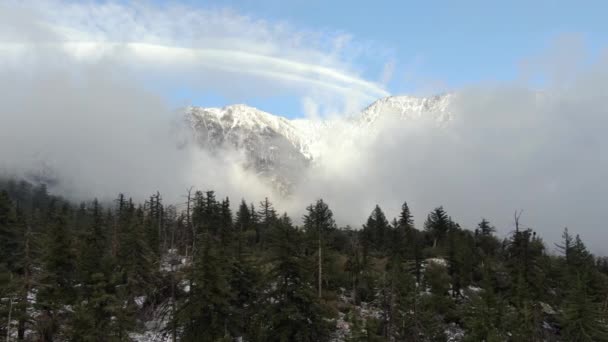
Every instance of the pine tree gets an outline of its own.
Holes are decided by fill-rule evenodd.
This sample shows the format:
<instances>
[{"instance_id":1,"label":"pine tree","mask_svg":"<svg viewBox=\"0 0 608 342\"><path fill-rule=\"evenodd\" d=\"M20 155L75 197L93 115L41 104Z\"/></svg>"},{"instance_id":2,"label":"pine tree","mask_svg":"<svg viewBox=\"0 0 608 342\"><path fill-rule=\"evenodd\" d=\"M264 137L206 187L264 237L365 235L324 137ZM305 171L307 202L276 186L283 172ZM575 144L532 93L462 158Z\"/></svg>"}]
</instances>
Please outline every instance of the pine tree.
<instances>
[{"instance_id":1,"label":"pine tree","mask_svg":"<svg viewBox=\"0 0 608 342\"><path fill-rule=\"evenodd\" d=\"M256 335L258 329L256 319L259 313L260 294L262 285L262 277L259 269L249 255L241 253L236 258L230 262L230 269L229 280L233 295L230 303L232 310L234 324L229 327L232 336L244 336L246 340L252 340Z\"/></svg>"},{"instance_id":2,"label":"pine tree","mask_svg":"<svg viewBox=\"0 0 608 342\"><path fill-rule=\"evenodd\" d=\"M118 251L117 265L121 280L121 282L125 285L127 301L132 304L135 297L145 295L152 289L156 282L156 278L157 272L155 266L156 257L151 249L148 245L144 225L144 213L141 207L136 209L130 200L122 212L119 221L121 225L120 230L120 243Z\"/></svg>"},{"instance_id":3,"label":"pine tree","mask_svg":"<svg viewBox=\"0 0 608 342\"><path fill-rule=\"evenodd\" d=\"M322 253L325 235L331 230L335 229L335 222L333 218L333 214L326 203L321 198L314 204L312 204L307 207L307 213L303 218L305 230L315 236L317 241L317 256L318 266L317 270L318 290L318 297L322 298L322 291L323 275L322 271L323 267L323 253Z\"/></svg>"},{"instance_id":4,"label":"pine tree","mask_svg":"<svg viewBox=\"0 0 608 342\"><path fill-rule=\"evenodd\" d=\"M495 227L491 226L490 222L484 218L483 217L478 226L477 230L478 229L480 234L486 236L488 236L492 234L496 231Z\"/></svg>"},{"instance_id":5,"label":"pine tree","mask_svg":"<svg viewBox=\"0 0 608 342\"><path fill-rule=\"evenodd\" d=\"M371 291L370 287L366 286L365 281L365 274L369 272L370 266L367 258L364 258L363 251L356 235L351 241L349 252L344 268L345 272L347 272L350 278L351 298L353 304L357 305L361 304L362 296L364 300L367 296L367 293Z\"/></svg>"},{"instance_id":6,"label":"pine tree","mask_svg":"<svg viewBox=\"0 0 608 342\"><path fill-rule=\"evenodd\" d=\"M414 229L414 221L408 205L406 201L402 205L400 214L398 222L400 228L407 230L410 229Z\"/></svg>"},{"instance_id":7,"label":"pine tree","mask_svg":"<svg viewBox=\"0 0 608 342\"><path fill-rule=\"evenodd\" d=\"M490 224L489 220L483 219L478 225L475 231L475 235L476 243L484 256L495 257L499 249L500 245L499 241L493 235L496 230L496 228Z\"/></svg>"},{"instance_id":8,"label":"pine tree","mask_svg":"<svg viewBox=\"0 0 608 342\"><path fill-rule=\"evenodd\" d=\"M601 304L594 299L591 294L584 275L578 275L571 285L572 286L568 292L563 307L563 312L561 316L561 321L563 328L563 335L570 341L579 341L583 342L590 341L608 341L608 323L606 320L606 314L602 309Z\"/></svg>"},{"instance_id":9,"label":"pine tree","mask_svg":"<svg viewBox=\"0 0 608 342\"><path fill-rule=\"evenodd\" d=\"M438 243L440 243L445 237L452 226L452 222L450 218L445 211L442 206L436 208L429 214L425 223L425 228L430 234L433 239L433 247L437 247Z\"/></svg>"},{"instance_id":10,"label":"pine tree","mask_svg":"<svg viewBox=\"0 0 608 342\"><path fill-rule=\"evenodd\" d=\"M21 208L17 207L17 225L24 234L20 234L20 242L21 253L16 254L20 256L19 261L19 273L20 277L18 285L19 299L19 303L17 304L15 317L18 321L17 332L17 340L24 340L27 327L31 322L31 302L30 293L33 286L33 277L35 257L34 248L35 248L32 230L29 222Z\"/></svg>"},{"instance_id":11,"label":"pine tree","mask_svg":"<svg viewBox=\"0 0 608 342\"><path fill-rule=\"evenodd\" d=\"M188 341L214 341L229 340L230 336L228 327L235 323L229 319L233 317L231 304L234 294L231 290L226 262L214 245L210 236L211 232L199 234L198 250L193 262L192 270L188 276L192 280L190 290L187 297L180 303L174 319L176 326L181 327L181 340Z\"/></svg>"},{"instance_id":12,"label":"pine tree","mask_svg":"<svg viewBox=\"0 0 608 342\"><path fill-rule=\"evenodd\" d=\"M249 229L251 224L251 214L248 206L244 199L243 199L239 205L239 209L236 215L235 225L237 229L241 231L245 231Z\"/></svg>"},{"instance_id":13,"label":"pine tree","mask_svg":"<svg viewBox=\"0 0 608 342\"><path fill-rule=\"evenodd\" d=\"M328 341L332 328L332 322L328 320L329 316L327 310L315 295L314 288L312 284L310 264L304 253L304 244L303 237L292 225L288 217L284 215L278 222L271 239L271 248L272 256L270 262L272 268L269 274L273 284L269 290L266 302L263 309L263 328L257 340L272 341ZM319 200L312 211L318 215L317 219L311 218L319 223L327 224L330 217L325 203Z\"/></svg>"},{"instance_id":14,"label":"pine tree","mask_svg":"<svg viewBox=\"0 0 608 342\"><path fill-rule=\"evenodd\" d=\"M102 270L104 271L92 273L90 277L89 286L90 290L85 300L76 305L70 336L71 341L129 341L128 334L128 330L132 330L134 325L132 317L127 314L128 305L126 309L123 302L116 292L116 285L112 283L112 279L111 274L106 274L107 270Z\"/></svg>"},{"instance_id":15,"label":"pine tree","mask_svg":"<svg viewBox=\"0 0 608 342\"><path fill-rule=\"evenodd\" d=\"M64 305L73 304L75 297L74 281L76 277L76 270L75 257L72 233L68 226L68 218L71 210L66 203L59 208L56 199L49 202L48 232L45 237L45 250L43 256L43 270L38 279L40 285L37 297L36 307L43 313L37 318L43 340L51 342L60 329L60 318L65 314Z\"/></svg>"},{"instance_id":16,"label":"pine tree","mask_svg":"<svg viewBox=\"0 0 608 342\"><path fill-rule=\"evenodd\" d=\"M594 298L595 294L592 285L595 271L593 256L587 251L586 247L578 235L573 239L566 228L562 236L563 242L557 248L562 252L565 265L562 274L562 286L565 290L565 296L561 318L564 335L571 341L608 341L608 321L604 318L605 314L598 300Z\"/></svg>"},{"instance_id":17,"label":"pine tree","mask_svg":"<svg viewBox=\"0 0 608 342\"><path fill-rule=\"evenodd\" d=\"M507 339L502 322L504 318L504 308L506 305L496 294L494 290L494 285L492 282L489 265L485 265L483 275L483 286L480 293L470 293L471 300L465 305L464 314L464 326L467 332L465 339L467 341L483 341L494 342L503 341Z\"/></svg>"},{"instance_id":18,"label":"pine tree","mask_svg":"<svg viewBox=\"0 0 608 342\"><path fill-rule=\"evenodd\" d=\"M543 285L538 280L542 280L543 270L539 266L540 260L544 253L544 245L542 242L531 229L520 230L518 229L513 234L506 247L507 257L506 263L511 272L512 282L512 292L517 306L520 307L525 302L529 300L537 300L543 293L542 289Z\"/></svg>"},{"instance_id":19,"label":"pine tree","mask_svg":"<svg viewBox=\"0 0 608 342\"><path fill-rule=\"evenodd\" d=\"M99 271L102 267L104 260L109 249L109 240L106 234L106 229L104 220L102 216L102 209L98 201L94 200L88 216L90 216L90 222L80 247L79 259L79 267L82 281L87 285L91 280L91 275Z\"/></svg>"},{"instance_id":20,"label":"pine tree","mask_svg":"<svg viewBox=\"0 0 608 342\"><path fill-rule=\"evenodd\" d=\"M16 255L20 250L16 227L16 215L14 206L6 191L0 191L0 297L3 301L0 301L0 331L4 333L7 330L11 329L9 318L15 317L18 290L17 279L17 274L19 261ZM5 323L4 329L1 329Z\"/></svg>"},{"instance_id":21,"label":"pine tree","mask_svg":"<svg viewBox=\"0 0 608 342\"><path fill-rule=\"evenodd\" d=\"M392 242L393 253L400 253L403 259L414 259L414 245L417 232L415 230L413 218L407 203L405 201L401 208L399 219L393 223L393 233L394 231Z\"/></svg>"},{"instance_id":22,"label":"pine tree","mask_svg":"<svg viewBox=\"0 0 608 342\"><path fill-rule=\"evenodd\" d=\"M233 227L233 221L232 212L230 206L230 202L228 197L221 201L219 213L220 217L219 221L221 242L224 247L228 247L232 242L234 236Z\"/></svg>"},{"instance_id":23,"label":"pine tree","mask_svg":"<svg viewBox=\"0 0 608 342\"><path fill-rule=\"evenodd\" d=\"M447 268L451 281L450 280L451 286L452 296L455 297L460 295L461 283L462 261L458 254L458 248L461 248L460 243L460 236L459 232L455 227L451 227L447 234L447 254L446 258L448 266Z\"/></svg>"},{"instance_id":24,"label":"pine tree","mask_svg":"<svg viewBox=\"0 0 608 342\"><path fill-rule=\"evenodd\" d=\"M276 212L268 198L266 197L264 201L260 202L260 208L258 212L259 221L256 232L256 244L260 245L263 250L264 246L264 241L272 226L277 218Z\"/></svg>"},{"instance_id":25,"label":"pine tree","mask_svg":"<svg viewBox=\"0 0 608 342\"><path fill-rule=\"evenodd\" d=\"M249 210L250 214L250 226L254 233L254 235L248 238L248 245L251 246L257 246L258 242L259 242L258 237L259 239L259 217L255 209L255 205L251 202Z\"/></svg>"},{"instance_id":26,"label":"pine tree","mask_svg":"<svg viewBox=\"0 0 608 342\"><path fill-rule=\"evenodd\" d=\"M238 233L237 232L236 252L238 256L242 254L247 242L247 232L251 227L251 214L248 206L244 199L242 200L237 213L234 225L235 229Z\"/></svg>"},{"instance_id":27,"label":"pine tree","mask_svg":"<svg viewBox=\"0 0 608 342\"><path fill-rule=\"evenodd\" d=\"M424 297L420 293L420 288L417 284L414 277L408 271L413 265L406 263L400 266L399 271L393 273L395 288L395 293L394 306L391 314L392 326L392 332L390 338L396 341L429 341L440 340L444 337L441 328L440 319L436 312L430 305L430 300Z\"/></svg>"},{"instance_id":28,"label":"pine tree","mask_svg":"<svg viewBox=\"0 0 608 342\"><path fill-rule=\"evenodd\" d=\"M164 216L165 214L161 196L158 191L155 195L150 196L149 201L144 206L146 213L146 220L145 225L148 244L157 257L159 258L164 250L166 249L166 241L164 235Z\"/></svg>"},{"instance_id":29,"label":"pine tree","mask_svg":"<svg viewBox=\"0 0 608 342\"><path fill-rule=\"evenodd\" d=\"M4 263L7 269L12 272L16 272L19 266L19 255L22 253L19 238L19 233L17 230L17 224L16 209L13 204L6 191L0 191L0 263Z\"/></svg>"},{"instance_id":30,"label":"pine tree","mask_svg":"<svg viewBox=\"0 0 608 342\"><path fill-rule=\"evenodd\" d=\"M363 228L364 242L369 244L372 249L379 251L384 251L390 244L390 240L392 236L388 221L385 215L379 206L376 205Z\"/></svg>"}]
</instances>

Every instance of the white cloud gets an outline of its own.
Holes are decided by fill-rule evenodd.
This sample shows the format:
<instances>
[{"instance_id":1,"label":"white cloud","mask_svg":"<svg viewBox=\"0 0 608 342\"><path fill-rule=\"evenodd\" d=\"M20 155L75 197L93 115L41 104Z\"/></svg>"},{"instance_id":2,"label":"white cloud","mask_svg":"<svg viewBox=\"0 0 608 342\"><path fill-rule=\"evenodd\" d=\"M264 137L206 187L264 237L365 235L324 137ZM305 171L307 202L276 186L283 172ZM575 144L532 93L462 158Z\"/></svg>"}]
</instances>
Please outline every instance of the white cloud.
<instances>
[{"instance_id":1,"label":"white cloud","mask_svg":"<svg viewBox=\"0 0 608 342\"><path fill-rule=\"evenodd\" d=\"M482 217L490 219L504 237L513 231L513 212L523 209L522 223L540 233L549 250L553 250L553 243L559 241L564 227L581 236L594 253L606 254L605 206L608 184L605 179L608 172L608 137L604 132L608 124L608 59L603 57L580 64L562 63L569 59L556 52L538 59L541 65L562 65L566 68L535 69L549 81L541 91L531 90L527 84L481 84L455 91L450 108L454 120L442 125L426 120L396 120L386 113L381 118L381 124L375 134L365 131L362 136L343 136L341 127L332 127L326 136L316 139L323 159L306 173L305 179L293 198L290 209L296 212L318 197L323 198L334 211L338 221L360 227L375 205L379 204L389 217L397 217L401 203L407 200L415 216L417 227L421 228L428 212L441 204L455 220L467 228L474 228ZM587 49L575 44L569 46L574 50ZM566 46L557 51L570 51ZM585 51L571 51L575 55Z\"/></svg>"},{"instance_id":2,"label":"white cloud","mask_svg":"<svg viewBox=\"0 0 608 342\"><path fill-rule=\"evenodd\" d=\"M356 49L351 36L297 30L284 23L271 23L254 19L226 10L194 9L176 5L161 7L140 4L50 2L30 1L23 5L6 6L5 11L19 10L31 18L28 27L46 28L48 32L33 37L13 32L11 37L0 39L0 47L5 53L0 62L18 61L41 49L61 49L81 62L96 63L107 60L139 77L154 78L160 83L172 83L175 87L187 83L206 90L211 88L227 93L238 87L240 94L246 91L250 94L278 91L300 97L315 97L322 108L324 98L333 97L332 106L341 101L342 108L356 96L361 104L389 94L382 86L357 74L346 60L352 60L350 53ZM14 22L3 25L3 32L20 31L26 24ZM315 96L321 92L324 96Z\"/></svg>"},{"instance_id":3,"label":"white cloud","mask_svg":"<svg viewBox=\"0 0 608 342\"><path fill-rule=\"evenodd\" d=\"M93 194L107 199L122 191L139 198L157 190L175 201L191 184L201 189L214 189L236 201L244 196L249 200L261 199L268 191L258 178L240 167L242 156L235 152L218 158L185 147L176 149L176 136L167 132L175 115L163 96L149 90L149 82L185 83L201 89L252 94L289 92L301 97L303 109L315 117L354 111L369 99L385 95L383 87L358 75L347 61L354 43L350 36L298 31L283 23L272 24L222 10L191 10L174 5L163 8L141 5L51 2L0 3L0 141L0 169L21 172L46 163L62 177L62 189L72 197L87 198ZM578 59L562 53L581 50L576 45L534 60L531 72L549 73L545 79L552 81L540 94L520 85L481 86L460 90L454 122L442 129L424 122L387 122L375 139L343 141L339 128L331 130L331 136L318 142L325 160L307 174L308 181L290 202L276 204L295 213L316 198L324 196L342 222L360 223L377 202L393 217L402 201L408 200L420 225L431 207L443 204L456 220L470 226L483 215L491 219L506 233L514 210L525 208L525 220L550 240L556 240L564 225L581 234L595 250L606 252L603 214L605 204L608 142L606 138L608 65L605 59L585 68L571 64Z\"/></svg>"},{"instance_id":4,"label":"white cloud","mask_svg":"<svg viewBox=\"0 0 608 342\"><path fill-rule=\"evenodd\" d=\"M385 85L389 83L393 77L395 70L396 65L396 61L393 59L389 61L384 65L380 81L380 83Z\"/></svg>"}]
</instances>

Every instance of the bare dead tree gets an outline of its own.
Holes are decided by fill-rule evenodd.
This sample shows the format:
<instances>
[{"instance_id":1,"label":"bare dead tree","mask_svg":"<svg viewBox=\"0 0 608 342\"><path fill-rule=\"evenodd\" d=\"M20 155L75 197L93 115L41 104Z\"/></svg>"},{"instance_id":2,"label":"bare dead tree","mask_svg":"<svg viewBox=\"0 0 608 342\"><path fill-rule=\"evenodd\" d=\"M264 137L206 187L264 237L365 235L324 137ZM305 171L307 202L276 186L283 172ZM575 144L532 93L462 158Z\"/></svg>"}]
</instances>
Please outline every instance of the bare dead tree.
<instances>
[{"instance_id":1,"label":"bare dead tree","mask_svg":"<svg viewBox=\"0 0 608 342\"><path fill-rule=\"evenodd\" d=\"M519 232L520 224L520 218L523 212L523 209L520 209L518 213L517 209L514 213L514 220L515 224L516 232Z\"/></svg>"}]
</instances>

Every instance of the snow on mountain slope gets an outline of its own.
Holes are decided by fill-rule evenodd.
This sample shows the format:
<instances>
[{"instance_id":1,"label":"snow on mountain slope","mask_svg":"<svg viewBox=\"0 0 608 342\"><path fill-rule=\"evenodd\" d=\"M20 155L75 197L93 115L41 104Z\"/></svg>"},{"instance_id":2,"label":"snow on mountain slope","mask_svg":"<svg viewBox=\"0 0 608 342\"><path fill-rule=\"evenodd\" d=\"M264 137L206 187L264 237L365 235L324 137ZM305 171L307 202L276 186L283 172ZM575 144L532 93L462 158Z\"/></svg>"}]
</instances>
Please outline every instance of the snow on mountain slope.
<instances>
[{"instance_id":1,"label":"snow on mountain slope","mask_svg":"<svg viewBox=\"0 0 608 342\"><path fill-rule=\"evenodd\" d=\"M388 115L395 115L403 119L412 120L425 118L441 122L449 121L452 117L449 108L454 95L452 94L446 94L430 97L392 96L383 98L378 100L366 108L362 113L360 120L363 125L373 125L380 117Z\"/></svg>"},{"instance_id":2,"label":"snow on mountain slope","mask_svg":"<svg viewBox=\"0 0 608 342\"><path fill-rule=\"evenodd\" d=\"M288 195L291 186L299 173L307 167L311 159L310 153L301 133L295 128L289 120L243 105L234 105L221 108L211 108L189 107L186 111L186 117L193 131L195 140L201 148L214 153L220 153L227 149L231 149L245 153L244 167L255 172L264 178L269 180L280 193Z\"/></svg>"},{"instance_id":3,"label":"snow on mountain slope","mask_svg":"<svg viewBox=\"0 0 608 342\"><path fill-rule=\"evenodd\" d=\"M450 104L454 95L445 95L423 98L407 96L393 96L380 99L369 106L357 116L341 120L314 121L306 119L297 119L291 120L278 116L241 104L218 108L186 107L186 119L193 132L195 140L201 148L214 153L226 148L244 152L246 160L244 167L254 171L271 182L280 193L287 194L306 168L316 161L320 160L327 145L338 142L348 144L374 131L383 117L394 116L406 120L429 119L441 123L451 120Z\"/></svg>"}]
</instances>

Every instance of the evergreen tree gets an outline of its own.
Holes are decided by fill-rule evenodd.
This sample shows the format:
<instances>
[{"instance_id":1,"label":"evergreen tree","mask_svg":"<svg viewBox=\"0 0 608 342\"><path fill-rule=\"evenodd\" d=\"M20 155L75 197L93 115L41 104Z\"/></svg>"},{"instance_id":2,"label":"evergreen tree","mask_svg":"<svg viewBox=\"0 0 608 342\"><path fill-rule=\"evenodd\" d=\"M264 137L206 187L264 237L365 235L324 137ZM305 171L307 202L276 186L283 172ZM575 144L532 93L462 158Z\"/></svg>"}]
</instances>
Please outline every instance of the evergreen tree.
<instances>
[{"instance_id":1,"label":"evergreen tree","mask_svg":"<svg viewBox=\"0 0 608 342\"><path fill-rule=\"evenodd\" d=\"M230 202L228 196L220 203L220 233L222 245L226 247L231 244L233 236L234 238L233 231L233 221L232 212L230 208Z\"/></svg>"},{"instance_id":2,"label":"evergreen tree","mask_svg":"<svg viewBox=\"0 0 608 342\"><path fill-rule=\"evenodd\" d=\"M398 222L398 226L403 229L407 230L410 229L414 229L414 221L408 205L406 201L402 205L400 214Z\"/></svg>"},{"instance_id":3,"label":"evergreen tree","mask_svg":"<svg viewBox=\"0 0 608 342\"><path fill-rule=\"evenodd\" d=\"M234 294L231 290L226 262L213 243L209 232L199 235L198 250L194 260L192 269L188 277L192 278L190 290L187 297L182 301L174 319L176 326L181 327L181 340L190 341L230 341L230 334L229 327L236 323L230 319L235 317L230 304L233 300Z\"/></svg>"},{"instance_id":4,"label":"evergreen tree","mask_svg":"<svg viewBox=\"0 0 608 342\"><path fill-rule=\"evenodd\" d=\"M276 220L277 216L271 202L265 197L264 201L260 202L260 208L258 212L259 222L256 226L256 244L261 244L261 248L263 248L264 243L263 243L273 224Z\"/></svg>"},{"instance_id":5,"label":"evergreen tree","mask_svg":"<svg viewBox=\"0 0 608 342\"><path fill-rule=\"evenodd\" d=\"M321 198L314 204L312 204L307 207L307 213L303 218L305 230L315 236L317 241L317 256L318 266L317 270L318 290L318 297L322 298L323 268L323 253L322 253L325 235L331 230L335 229L335 222L333 218L333 214L326 203Z\"/></svg>"},{"instance_id":6,"label":"evergreen tree","mask_svg":"<svg viewBox=\"0 0 608 342\"><path fill-rule=\"evenodd\" d=\"M490 222L485 219L483 219L478 225L475 231L476 244L479 248L484 256L495 257L500 245L499 241L493 235L496 230L496 228L490 224Z\"/></svg>"},{"instance_id":7,"label":"evergreen tree","mask_svg":"<svg viewBox=\"0 0 608 342\"><path fill-rule=\"evenodd\" d=\"M444 339L440 318L437 313L431 305L430 298L425 298L425 295L421 295L421 290L414 278L408 270L413 265L405 263L398 272L394 272L395 296L393 309L391 314L392 326L392 332L388 338L397 341L438 341Z\"/></svg>"},{"instance_id":8,"label":"evergreen tree","mask_svg":"<svg viewBox=\"0 0 608 342\"><path fill-rule=\"evenodd\" d=\"M392 240L393 253L400 253L403 258L408 259L414 259L414 246L416 237L416 233L414 225L413 217L406 202L404 202L401 208L399 219L393 223L393 242Z\"/></svg>"},{"instance_id":9,"label":"evergreen tree","mask_svg":"<svg viewBox=\"0 0 608 342\"><path fill-rule=\"evenodd\" d=\"M389 224L384 213L378 205L376 205L363 228L364 242L368 244L373 249L379 251L384 251L390 244L390 240L392 236Z\"/></svg>"},{"instance_id":10,"label":"evergreen tree","mask_svg":"<svg viewBox=\"0 0 608 342\"><path fill-rule=\"evenodd\" d=\"M523 230L516 230L508 243L506 248L507 256L506 263L511 272L512 282L512 293L516 306L521 308L524 303L529 300L538 300L543 293L542 288L543 271L539 264L540 260L544 253L544 245L542 242L530 228Z\"/></svg>"},{"instance_id":11,"label":"evergreen tree","mask_svg":"<svg viewBox=\"0 0 608 342\"><path fill-rule=\"evenodd\" d=\"M369 301L373 298L375 285L372 270L371 259L365 254L357 235L354 235L350 242L349 254L348 254L344 269L349 275L352 302L356 305L360 305L362 301Z\"/></svg>"},{"instance_id":12,"label":"evergreen tree","mask_svg":"<svg viewBox=\"0 0 608 342\"><path fill-rule=\"evenodd\" d=\"M561 317L561 321L563 328L563 335L569 341L579 341L583 342L588 341L608 341L608 323L606 319L606 313L599 302L593 298L584 275L579 274L571 284L571 287L566 296Z\"/></svg>"},{"instance_id":13,"label":"evergreen tree","mask_svg":"<svg viewBox=\"0 0 608 342\"><path fill-rule=\"evenodd\" d=\"M18 266L18 260L14 255L20 252L17 234L15 230L16 217L13 204L6 191L0 191L0 296L3 300L0 303L0 319L2 319L0 326L0 331L6 335L5 331L11 328L9 318L13 319L17 301L17 290L16 273Z\"/></svg>"},{"instance_id":14,"label":"evergreen tree","mask_svg":"<svg viewBox=\"0 0 608 342\"><path fill-rule=\"evenodd\" d=\"M13 204L6 191L0 191L0 263L4 263L7 269L12 272L16 272L19 267L19 257L22 253L19 235L20 233L17 229L17 222L16 209Z\"/></svg>"},{"instance_id":15,"label":"evergreen tree","mask_svg":"<svg viewBox=\"0 0 608 342\"><path fill-rule=\"evenodd\" d=\"M506 305L495 293L490 272L490 267L486 264L483 275L483 287L479 293L470 293L469 296L473 298L465 305L464 312L464 326L467 332L465 339L467 341L483 341L494 342L503 341L507 339L502 322L505 314L504 309Z\"/></svg>"},{"instance_id":16,"label":"evergreen tree","mask_svg":"<svg viewBox=\"0 0 608 342\"><path fill-rule=\"evenodd\" d=\"M83 241L80 246L79 261L79 267L82 281L87 285L91 280L91 276L102 268L106 254L109 250L109 241L106 232L105 222L102 216L102 209L98 201L94 200L89 214L90 220Z\"/></svg>"},{"instance_id":17,"label":"evergreen tree","mask_svg":"<svg viewBox=\"0 0 608 342\"><path fill-rule=\"evenodd\" d=\"M136 209L130 200L123 211L119 220L121 227L120 245L118 251L117 266L121 281L126 286L126 294L129 305L133 305L135 297L148 294L155 284L156 280L155 256L145 239L144 214L142 207Z\"/></svg>"},{"instance_id":18,"label":"evergreen tree","mask_svg":"<svg viewBox=\"0 0 608 342\"><path fill-rule=\"evenodd\" d=\"M53 200L49 203L49 212L47 232L44 245L46 246L43 256L43 271L39 276L38 281L40 285L35 306L42 312L38 317L37 322L43 340L51 342L60 330L60 319L69 314L64 309L65 305L73 304L75 297L74 281L76 276L75 257L72 234L68 226L68 220L71 208L66 204L57 207L57 201Z\"/></svg>"},{"instance_id":19,"label":"evergreen tree","mask_svg":"<svg viewBox=\"0 0 608 342\"><path fill-rule=\"evenodd\" d=\"M445 211L442 206L436 208L429 214L425 223L425 228L429 233L433 240L433 247L436 247L445 237L453 224L450 218Z\"/></svg>"},{"instance_id":20,"label":"evergreen tree","mask_svg":"<svg viewBox=\"0 0 608 342\"><path fill-rule=\"evenodd\" d=\"M593 276L595 272L593 256L587 251L586 247L578 235L573 238L566 227L562 236L563 242L557 247L562 253L565 266L562 273L562 287L565 291L565 296L562 313L560 317L565 337L573 341L608 341L608 321L603 317L606 313L602 311L602 306L594 297L594 291L592 286Z\"/></svg>"},{"instance_id":21,"label":"evergreen tree","mask_svg":"<svg viewBox=\"0 0 608 342\"><path fill-rule=\"evenodd\" d=\"M310 264L304 253L304 244L303 237L292 225L288 217L284 215L277 224L271 239L271 248L272 256L270 261L272 268L269 274L273 284L268 291L268 298L264 306L264 321L259 323L265 326L257 340L272 341L328 341L333 323L328 320L328 311L315 295L311 273ZM329 210L321 200L313 208L310 219L324 225L329 223ZM315 214L320 216L314 218Z\"/></svg>"},{"instance_id":22,"label":"evergreen tree","mask_svg":"<svg viewBox=\"0 0 608 342\"><path fill-rule=\"evenodd\" d=\"M164 218L164 208L162 204L162 199L159 192L151 196L144 208L146 210L145 223L148 245L155 254L159 257L165 249L163 236Z\"/></svg>"},{"instance_id":23,"label":"evergreen tree","mask_svg":"<svg viewBox=\"0 0 608 342\"><path fill-rule=\"evenodd\" d=\"M478 230L481 235L486 236L492 235L496 230L495 227L491 226L490 222L484 218L482 218L482 220L478 225Z\"/></svg>"}]
</instances>

